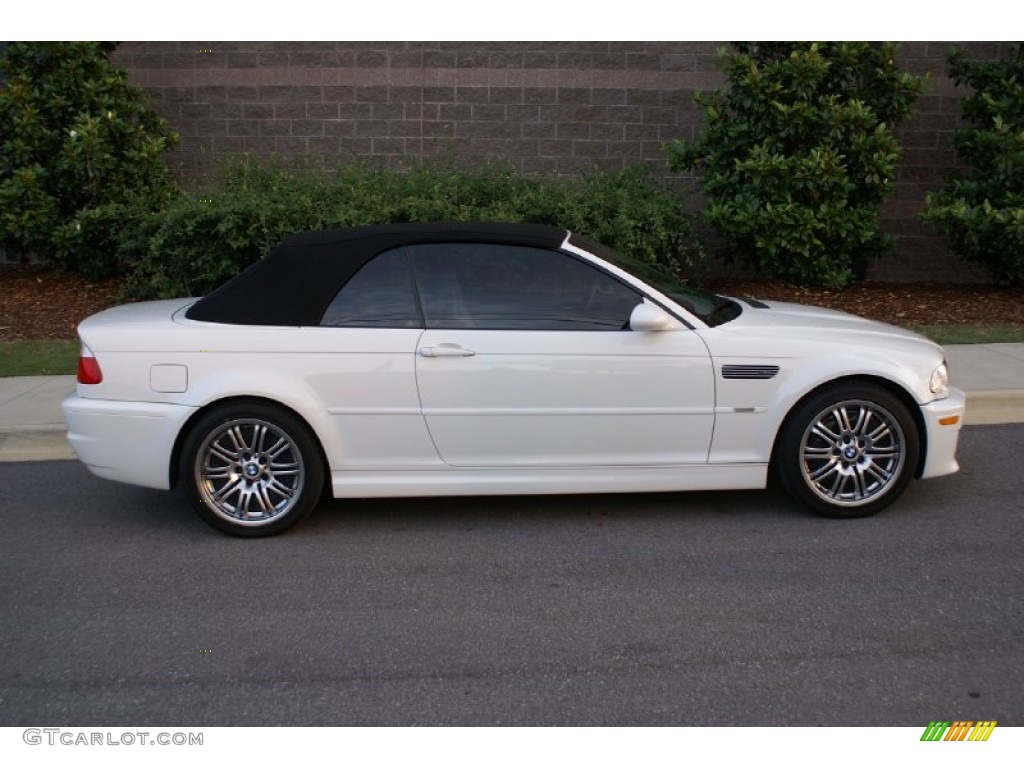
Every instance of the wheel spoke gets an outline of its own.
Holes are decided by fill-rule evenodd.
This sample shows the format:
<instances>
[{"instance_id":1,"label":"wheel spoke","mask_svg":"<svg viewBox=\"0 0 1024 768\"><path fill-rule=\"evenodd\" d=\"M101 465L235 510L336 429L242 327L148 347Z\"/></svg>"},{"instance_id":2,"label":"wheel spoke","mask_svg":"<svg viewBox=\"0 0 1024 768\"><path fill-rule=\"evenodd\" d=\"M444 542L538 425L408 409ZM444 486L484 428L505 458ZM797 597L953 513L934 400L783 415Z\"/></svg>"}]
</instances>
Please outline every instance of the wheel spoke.
<instances>
[{"instance_id":1,"label":"wheel spoke","mask_svg":"<svg viewBox=\"0 0 1024 768\"><path fill-rule=\"evenodd\" d=\"M235 426L226 431L226 436L232 441L236 453L243 453L246 449L246 445L240 427Z\"/></svg>"},{"instance_id":2,"label":"wheel spoke","mask_svg":"<svg viewBox=\"0 0 1024 768\"><path fill-rule=\"evenodd\" d=\"M856 467L850 477L853 482L855 499L862 499L867 496L867 492L865 480L863 475L863 471L860 467Z\"/></svg>"},{"instance_id":3,"label":"wheel spoke","mask_svg":"<svg viewBox=\"0 0 1024 768\"><path fill-rule=\"evenodd\" d=\"M898 458L900 454L899 448L893 447L876 447L869 450L865 451L865 455L873 460L891 459Z\"/></svg>"},{"instance_id":4,"label":"wheel spoke","mask_svg":"<svg viewBox=\"0 0 1024 768\"><path fill-rule=\"evenodd\" d=\"M862 407L858 409L856 422L851 426L850 431L855 435L860 435L866 423L870 419L871 413L865 408Z\"/></svg>"},{"instance_id":5,"label":"wheel spoke","mask_svg":"<svg viewBox=\"0 0 1024 768\"><path fill-rule=\"evenodd\" d=\"M295 489L288 487L278 481L274 478L269 481L266 487L268 492L273 491L285 499L291 499L295 494Z\"/></svg>"},{"instance_id":6,"label":"wheel spoke","mask_svg":"<svg viewBox=\"0 0 1024 768\"><path fill-rule=\"evenodd\" d=\"M812 432L814 434L818 437L830 443L835 443L840 440L840 436L827 428L823 422L819 421L814 426Z\"/></svg>"},{"instance_id":7,"label":"wheel spoke","mask_svg":"<svg viewBox=\"0 0 1024 768\"><path fill-rule=\"evenodd\" d=\"M833 449L832 446L811 446L809 445L804 447L803 452L805 457L811 457L812 459L822 456L826 456L830 454Z\"/></svg>"},{"instance_id":8,"label":"wheel spoke","mask_svg":"<svg viewBox=\"0 0 1024 768\"><path fill-rule=\"evenodd\" d=\"M240 492L239 497L239 503L237 509L243 516L247 517L251 516L251 501L254 495L253 491L251 487L243 487Z\"/></svg>"},{"instance_id":9,"label":"wheel spoke","mask_svg":"<svg viewBox=\"0 0 1024 768\"><path fill-rule=\"evenodd\" d=\"M872 463L867 466L864 471L869 473L881 483L887 483L892 477L892 473L883 469L876 464Z\"/></svg>"},{"instance_id":10,"label":"wheel spoke","mask_svg":"<svg viewBox=\"0 0 1024 768\"><path fill-rule=\"evenodd\" d=\"M825 493L829 498L835 498L837 494L840 491L844 481L845 476L837 469L835 475L835 479L832 484Z\"/></svg>"},{"instance_id":11,"label":"wheel spoke","mask_svg":"<svg viewBox=\"0 0 1024 768\"><path fill-rule=\"evenodd\" d=\"M222 487L211 495L211 500L218 502L225 500L230 494L238 490L244 485L244 481L242 479L238 478Z\"/></svg>"},{"instance_id":12,"label":"wheel spoke","mask_svg":"<svg viewBox=\"0 0 1024 768\"><path fill-rule=\"evenodd\" d=\"M232 478L233 473L230 467L215 467L207 465L203 467L203 477L207 480L226 480Z\"/></svg>"},{"instance_id":13,"label":"wheel spoke","mask_svg":"<svg viewBox=\"0 0 1024 768\"><path fill-rule=\"evenodd\" d=\"M250 490L250 497L255 499L260 508L260 511L264 513L272 509L273 505L267 502L262 483L256 483Z\"/></svg>"},{"instance_id":14,"label":"wheel spoke","mask_svg":"<svg viewBox=\"0 0 1024 768\"><path fill-rule=\"evenodd\" d=\"M290 447L290 443L283 438L280 438L273 446L266 451L267 455L272 459L274 459L284 451Z\"/></svg>"},{"instance_id":15,"label":"wheel spoke","mask_svg":"<svg viewBox=\"0 0 1024 768\"><path fill-rule=\"evenodd\" d=\"M231 464L239 460L237 455L232 455L223 450L219 445L212 445L210 449L210 454L216 457L227 464Z\"/></svg>"},{"instance_id":16,"label":"wheel spoke","mask_svg":"<svg viewBox=\"0 0 1024 768\"><path fill-rule=\"evenodd\" d=\"M257 437L254 446L254 450L258 453L262 453L264 449L263 446L268 431L266 426L262 425L257 428Z\"/></svg>"},{"instance_id":17,"label":"wheel spoke","mask_svg":"<svg viewBox=\"0 0 1024 768\"><path fill-rule=\"evenodd\" d=\"M867 435L868 438L874 442L878 442L881 438L890 434L890 428L883 422L877 429Z\"/></svg>"},{"instance_id":18,"label":"wheel spoke","mask_svg":"<svg viewBox=\"0 0 1024 768\"><path fill-rule=\"evenodd\" d=\"M838 471L839 464L836 460L832 460L810 474L810 479L813 481L817 481L833 471Z\"/></svg>"},{"instance_id":19,"label":"wheel spoke","mask_svg":"<svg viewBox=\"0 0 1024 768\"><path fill-rule=\"evenodd\" d=\"M833 414L842 432L849 432L851 429L847 412L844 406L834 409Z\"/></svg>"}]
</instances>

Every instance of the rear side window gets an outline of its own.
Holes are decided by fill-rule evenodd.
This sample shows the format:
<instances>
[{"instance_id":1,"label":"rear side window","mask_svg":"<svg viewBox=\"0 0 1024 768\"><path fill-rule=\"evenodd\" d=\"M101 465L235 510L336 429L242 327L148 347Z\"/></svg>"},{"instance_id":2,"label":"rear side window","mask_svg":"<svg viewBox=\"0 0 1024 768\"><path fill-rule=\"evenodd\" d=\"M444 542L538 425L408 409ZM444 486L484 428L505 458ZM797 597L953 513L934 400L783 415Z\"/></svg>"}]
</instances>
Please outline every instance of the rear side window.
<instances>
[{"instance_id":1,"label":"rear side window","mask_svg":"<svg viewBox=\"0 0 1024 768\"><path fill-rule=\"evenodd\" d=\"M380 254L363 266L343 287L334 298L322 317L321 326L379 328L423 328L423 322L416 298L409 251L404 247Z\"/></svg>"},{"instance_id":2,"label":"rear side window","mask_svg":"<svg viewBox=\"0 0 1024 768\"><path fill-rule=\"evenodd\" d=\"M491 244L456 243L452 244L426 244L411 246L417 285L427 327L502 330L620 330L627 328L631 312L642 299L637 292L606 273L567 254L533 247Z\"/></svg>"}]
</instances>

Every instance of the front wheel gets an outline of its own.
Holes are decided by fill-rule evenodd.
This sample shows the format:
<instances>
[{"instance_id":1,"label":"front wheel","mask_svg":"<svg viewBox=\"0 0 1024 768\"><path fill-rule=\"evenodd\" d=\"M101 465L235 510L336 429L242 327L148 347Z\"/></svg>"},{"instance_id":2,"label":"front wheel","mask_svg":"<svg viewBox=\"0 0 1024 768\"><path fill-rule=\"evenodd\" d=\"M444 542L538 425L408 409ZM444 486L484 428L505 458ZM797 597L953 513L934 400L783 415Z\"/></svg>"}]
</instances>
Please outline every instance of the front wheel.
<instances>
[{"instance_id":1,"label":"front wheel","mask_svg":"<svg viewBox=\"0 0 1024 768\"><path fill-rule=\"evenodd\" d=\"M914 419L902 401L885 389L871 383L851 384L829 386L798 406L783 425L777 444L774 464L782 485L792 497L820 515L836 518L854 518L874 514L892 503L905 489L913 475L919 460L920 440Z\"/></svg>"},{"instance_id":2,"label":"front wheel","mask_svg":"<svg viewBox=\"0 0 1024 768\"><path fill-rule=\"evenodd\" d=\"M188 434L181 453L180 474L187 497L203 519L217 529L237 536L256 537L277 534L297 523L312 511L319 500L323 485L323 469L316 443L306 426L290 414L269 404L254 402L237 402L216 409L202 417Z\"/></svg>"}]
</instances>

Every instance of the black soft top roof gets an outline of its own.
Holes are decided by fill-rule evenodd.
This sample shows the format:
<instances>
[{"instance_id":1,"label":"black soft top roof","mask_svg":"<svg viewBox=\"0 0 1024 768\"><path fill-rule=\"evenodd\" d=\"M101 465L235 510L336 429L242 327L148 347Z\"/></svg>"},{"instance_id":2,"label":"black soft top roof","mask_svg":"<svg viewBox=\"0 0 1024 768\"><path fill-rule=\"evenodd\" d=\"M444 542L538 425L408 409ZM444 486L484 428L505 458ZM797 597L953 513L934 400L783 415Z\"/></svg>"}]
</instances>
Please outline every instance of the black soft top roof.
<instances>
[{"instance_id":1,"label":"black soft top roof","mask_svg":"<svg viewBox=\"0 0 1024 768\"><path fill-rule=\"evenodd\" d=\"M566 229L533 224L470 222L464 223L397 224L306 232L289 235L270 254L192 305L186 313L188 319L211 322L256 325L316 325L336 293L362 266L379 253L404 245L444 242L475 242L559 248L567 235Z\"/></svg>"}]
</instances>

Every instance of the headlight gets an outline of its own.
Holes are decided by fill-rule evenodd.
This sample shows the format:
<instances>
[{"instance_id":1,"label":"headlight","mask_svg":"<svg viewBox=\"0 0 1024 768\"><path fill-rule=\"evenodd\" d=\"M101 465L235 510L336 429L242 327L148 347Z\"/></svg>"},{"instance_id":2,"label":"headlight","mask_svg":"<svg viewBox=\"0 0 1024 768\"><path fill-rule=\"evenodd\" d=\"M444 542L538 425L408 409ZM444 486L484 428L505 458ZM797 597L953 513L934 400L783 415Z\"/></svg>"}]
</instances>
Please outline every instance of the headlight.
<instances>
[{"instance_id":1,"label":"headlight","mask_svg":"<svg viewBox=\"0 0 1024 768\"><path fill-rule=\"evenodd\" d=\"M935 395L936 399L941 399L949 396L949 380L947 366L944 362L932 372L929 383L929 389Z\"/></svg>"}]
</instances>

